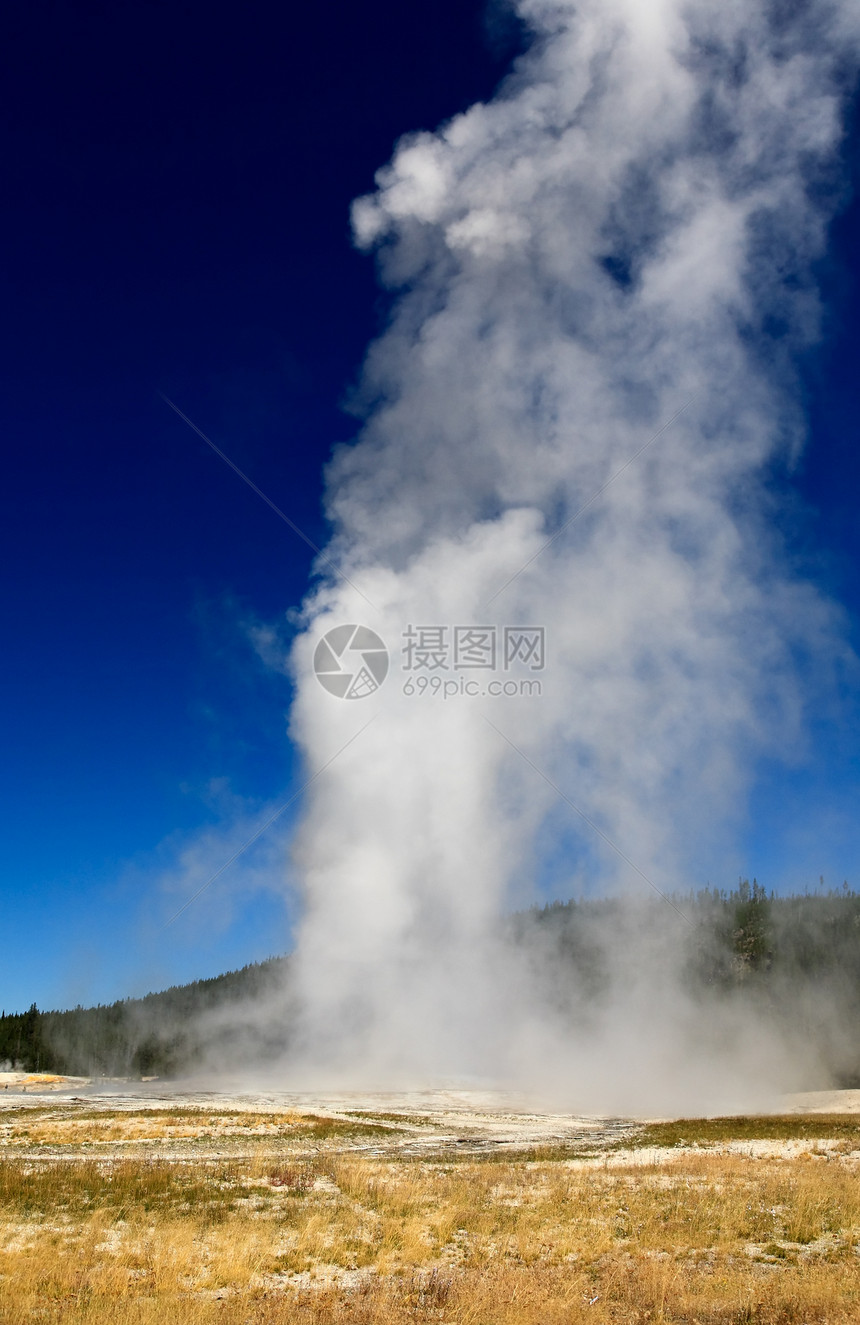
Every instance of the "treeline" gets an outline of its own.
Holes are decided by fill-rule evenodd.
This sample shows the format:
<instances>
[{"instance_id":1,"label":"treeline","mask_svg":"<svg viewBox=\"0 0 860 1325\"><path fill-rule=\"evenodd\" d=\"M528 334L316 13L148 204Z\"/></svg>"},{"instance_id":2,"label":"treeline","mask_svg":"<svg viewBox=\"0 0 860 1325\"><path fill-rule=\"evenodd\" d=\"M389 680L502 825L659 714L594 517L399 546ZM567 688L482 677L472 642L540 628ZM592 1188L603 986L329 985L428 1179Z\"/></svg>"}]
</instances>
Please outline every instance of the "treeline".
<instances>
[{"instance_id":1,"label":"treeline","mask_svg":"<svg viewBox=\"0 0 860 1325\"><path fill-rule=\"evenodd\" d=\"M648 974L641 988L656 989L662 962L672 991L682 996L702 1026L737 1024L737 1017L796 1050L798 1060L810 1064L810 1086L860 1087L860 895L847 887L784 897L769 893L755 881L740 880L736 890L710 889L631 903L610 899L552 904L512 918L517 938L532 952L532 972L546 1003L571 1023L593 1021L593 1012L606 1004L625 980L632 988L642 971ZM727 1010L735 1014L735 1022L719 1016Z\"/></svg>"},{"instance_id":2,"label":"treeline","mask_svg":"<svg viewBox=\"0 0 860 1325\"><path fill-rule=\"evenodd\" d=\"M0 1063L24 1071L100 1077L166 1077L188 1072L201 1065L212 1040L231 1038L234 1031L229 1014L247 1004L260 1002L284 984L285 957L277 957L211 978L107 1005L61 1011L39 1011L34 1003L25 1013L0 1014Z\"/></svg>"},{"instance_id":3,"label":"treeline","mask_svg":"<svg viewBox=\"0 0 860 1325\"><path fill-rule=\"evenodd\" d=\"M688 956L688 987L734 988L763 986L777 978L824 979L838 978L846 988L855 988L860 998L860 896L845 884L841 889L780 896L742 878L735 890L706 889L646 900L630 913L630 903L612 898L552 903L514 916L512 921L517 939L527 941L531 933L544 933L561 962L587 976L589 968L598 980L606 937L624 912L632 914L637 925L646 912L650 924L673 926L684 938Z\"/></svg>"},{"instance_id":4,"label":"treeline","mask_svg":"<svg viewBox=\"0 0 860 1325\"><path fill-rule=\"evenodd\" d=\"M603 1004L614 983L665 966L704 1016L732 1000L791 1037L817 1045L822 1069L839 1085L860 1085L860 895L847 888L785 897L769 893L756 882L741 880L734 891L708 889L633 903L612 898L556 903L511 916L507 928L515 952L531 965L533 983L549 1009L571 1021L586 1019ZM171 1077L205 1067L273 1062L287 1049L294 1016L290 1002L289 959L281 956L213 978L105 1006L42 1013L34 1004L26 1012L0 1015L0 1063L26 1070L103 1077Z\"/></svg>"}]
</instances>

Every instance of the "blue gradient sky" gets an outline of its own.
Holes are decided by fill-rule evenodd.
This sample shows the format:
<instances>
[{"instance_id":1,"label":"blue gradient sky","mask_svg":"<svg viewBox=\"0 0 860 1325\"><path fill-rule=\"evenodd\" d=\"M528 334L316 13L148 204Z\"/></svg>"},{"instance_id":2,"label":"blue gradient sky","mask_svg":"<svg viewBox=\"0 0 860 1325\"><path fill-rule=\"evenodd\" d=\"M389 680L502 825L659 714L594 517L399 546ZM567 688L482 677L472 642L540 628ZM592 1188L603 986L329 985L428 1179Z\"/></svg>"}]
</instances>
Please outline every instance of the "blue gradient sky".
<instances>
[{"instance_id":1,"label":"blue gradient sky","mask_svg":"<svg viewBox=\"0 0 860 1325\"><path fill-rule=\"evenodd\" d=\"M426 8L373 0L360 7L170 5L133 1L125 6L20 7L1 54L4 151L2 378L2 649L0 653L0 803L2 807L0 1003L5 1009L101 1001L220 971L288 948L291 911L279 884L294 804L265 838L165 931L162 925L195 891L176 862L191 852L196 869L216 868L295 788L300 773L284 731L290 686L254 652L253 631L301 602L313 554L160 400L167 393L319 545L327 538L321 510L321 470L333 444L353 437L357 425L343 407L366 345L385 314L370 260L351 249L347 205L371 185L399 133L436 123L491 92L516 48L517 33L472 0L440 0ZM857 524L860 312L860 206L847 197L822 272L828 339L804 365L811 435L796 474L774 476L789 546L799 565L846 606L855 645L860 611L860 534ZM690 883L729 885L743 872L777 888L860 881L857 822L860 751L851 692L842 715L815 715L803 765L759 769L746 842ZM859 124L846 148L846 181L857 174Z\"/></svg>"}]
</instances>

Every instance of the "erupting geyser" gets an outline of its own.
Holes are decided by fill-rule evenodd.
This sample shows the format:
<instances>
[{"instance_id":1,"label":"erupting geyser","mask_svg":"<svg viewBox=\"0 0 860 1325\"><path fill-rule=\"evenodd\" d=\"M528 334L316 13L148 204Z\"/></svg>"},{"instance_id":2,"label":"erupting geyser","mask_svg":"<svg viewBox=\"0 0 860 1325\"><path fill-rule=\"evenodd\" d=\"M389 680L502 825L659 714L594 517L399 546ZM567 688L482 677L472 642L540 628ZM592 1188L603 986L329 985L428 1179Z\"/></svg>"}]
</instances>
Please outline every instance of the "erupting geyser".
<instances>
[{"instance_id":1,"label":"erupting geyser","mask_svg":"<svg viewBox=\"0 0 860 1325\"><path fill-rule=\"evenodd\" d=\"M293 657L298 689L291 727L315 772L374 714L374 719L313 784L297 848L308 904L295 959L306 1073L415 1084L464 1077L553 1083L584 1103L601 1093L604 1107L657 1101L681 1079L695 1089L737 1091L786 1080L783 1050L727 1013L709 1039L679 992L675 957L684 923L668 906L635 967L625 934L616 934L619 978L580 1026L555 1011L530 962L511 956L498 921L571 827L581 832L583 870L640 895L698 879L690 862L732 824L752 757L789 748L800 730L803 689L816 685L816 659L840 647L838 612L787 566L763 502L762 469L797 452L804 435L792 357L818 334L818 304L810 267L826 245L849 65L855 61L860 13L845 0L787 4L750 0L521 0L516 11L532 33L529 48L495 96L433 132L406 136L352 216L357 244L377 251L382 282L394 293L389 326L366 357L363 432L330 465L328 505L334 531ZM499 697L405 693L401 649L409 627L545 627L542 692ZM380 690L346 703L317 683L311 660L322 634L343 623L362 623L389 645L392 669ZM559 800L558 787L602 835Z\"/></svg>"}]
</instances>

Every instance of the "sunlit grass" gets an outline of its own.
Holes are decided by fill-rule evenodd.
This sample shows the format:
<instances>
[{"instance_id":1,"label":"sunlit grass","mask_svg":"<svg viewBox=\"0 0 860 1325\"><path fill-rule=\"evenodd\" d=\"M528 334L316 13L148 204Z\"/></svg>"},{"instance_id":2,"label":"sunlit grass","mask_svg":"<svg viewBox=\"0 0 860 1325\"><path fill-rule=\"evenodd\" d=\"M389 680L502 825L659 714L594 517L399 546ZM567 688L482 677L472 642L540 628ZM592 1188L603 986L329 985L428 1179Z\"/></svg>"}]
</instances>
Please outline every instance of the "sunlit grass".
<instances>
[{"instance_id":1,"label":"sunlit grass","mask_svg":"<svg viewBox=\"0 0 860 1325\"><path fill-rule=\"evenodd\" d=\"M565 1156L402 1159L320 1147L307 1116L259 1115L285 1128L310 1128L304 1151L288 1156L273 1146L272 1133L252 1133L256 1115L244 1115L251 1154L240 1158L8 1158L0 1163L0 1321L122 1325L297 1322L330 1323L440 1322L450 1325L627 1325L648 1321L698 1325L839 1325L860 1319L860 1185L851 1153L746 1154L682 1149L660 1161L613 1151L591 1162ZM643 1129L639 1144L713 1143L734 1139L852 1141L856 1125L850 1118L698 1120ZM188 1125L187 1112L165 1115L166 1126ZM123 1115L106 1116L121 1129Z\"/></svg>"},{"instance_id":2,"label":"sunlit grass","mask_svg":"<svg viewBox=\"0 0 860 1325\"><path fill-rule=\"evenodd\" d=\"M393 1131L385 1122L334 1118L299 1112L280 1114L231 1113L195 1108L179 1110L133 1110L110 1113L99 1111L48 1112L22 1109L0 1113L0 1136L8 1145L29 1146L96 1146L116 1143L225 1140L260 1136L299 1140L312 1138L321 1142L333 1139L381 1138Z\"/></svg>"},{"instance_id":3,"label":"sunlit grass","mask_svg":"<svg viewBox=\"0 0 860 1325\"><path fill-rule=\"evenodd\" d=\"M636 1146L674 1146L707 1145L747 1140L792 1140L811 1141L833 1139L853 1141L860 1147L860 1116L839 1114L820 1114L816 1115L771 1115L683 1119L646 1125L636 1135Z\"/></svg>"}]
</instances>

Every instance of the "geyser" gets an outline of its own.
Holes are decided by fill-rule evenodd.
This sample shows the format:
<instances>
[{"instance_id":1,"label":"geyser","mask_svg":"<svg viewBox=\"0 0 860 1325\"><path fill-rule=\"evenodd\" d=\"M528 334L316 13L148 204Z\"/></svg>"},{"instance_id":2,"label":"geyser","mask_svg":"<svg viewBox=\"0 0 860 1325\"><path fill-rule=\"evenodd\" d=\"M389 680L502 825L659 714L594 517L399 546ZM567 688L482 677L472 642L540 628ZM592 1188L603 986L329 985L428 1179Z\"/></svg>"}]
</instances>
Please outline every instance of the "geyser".
<instances>
[{"instance_id":1,"label":"geyser","mask_svg":"<svg viewBox=\"0 0 860 1325\"><path fill-rule=\"evenodd\" d=\"M336 452L327 477L333 536L292 657L297 685L291 728L313 774L370 721L312 785L296 850L307 902L293 967L302 1010L300 1056L308 1075L404 1085L467 1079L526 1082L608 1108L658 1104L679 1087L724 1101L791 1084L791 1055L727 1008L707 1036L676 975L686 924L665 904L644 938L638 906L603 939L616 947L618 979L580 1025L557 1011L532 961L512 956L499 921L551 857L570 852L570 877L641 895L701 881L694 861L730 833L755 756L791 750L823 658L842 648L838 611L792 571L780 547L763 485L764 468L795 456L805 433L792 363L819 332L812 264L824 249L835 189L848 68L855 63L859 12L850 4L635 0L520 0L531 43L490 104L478 104L432 133L407 135L352 213L356 243L377 252L381 281L392 293L389 326L368 352L359 404L365 418L357 442ZM410 629L439 630L437 655L458 629L544 628L546 655L539 692L408 691L404 648ZM383 685L344 700L318 684L312 658L325 632L342 625L364 625L387 643L392 663ZM532 673L506 667L499 641L493 674L504 680ZM461 684L469 669L446 655L447 676Z\"/></svg>"}]
</instances>

